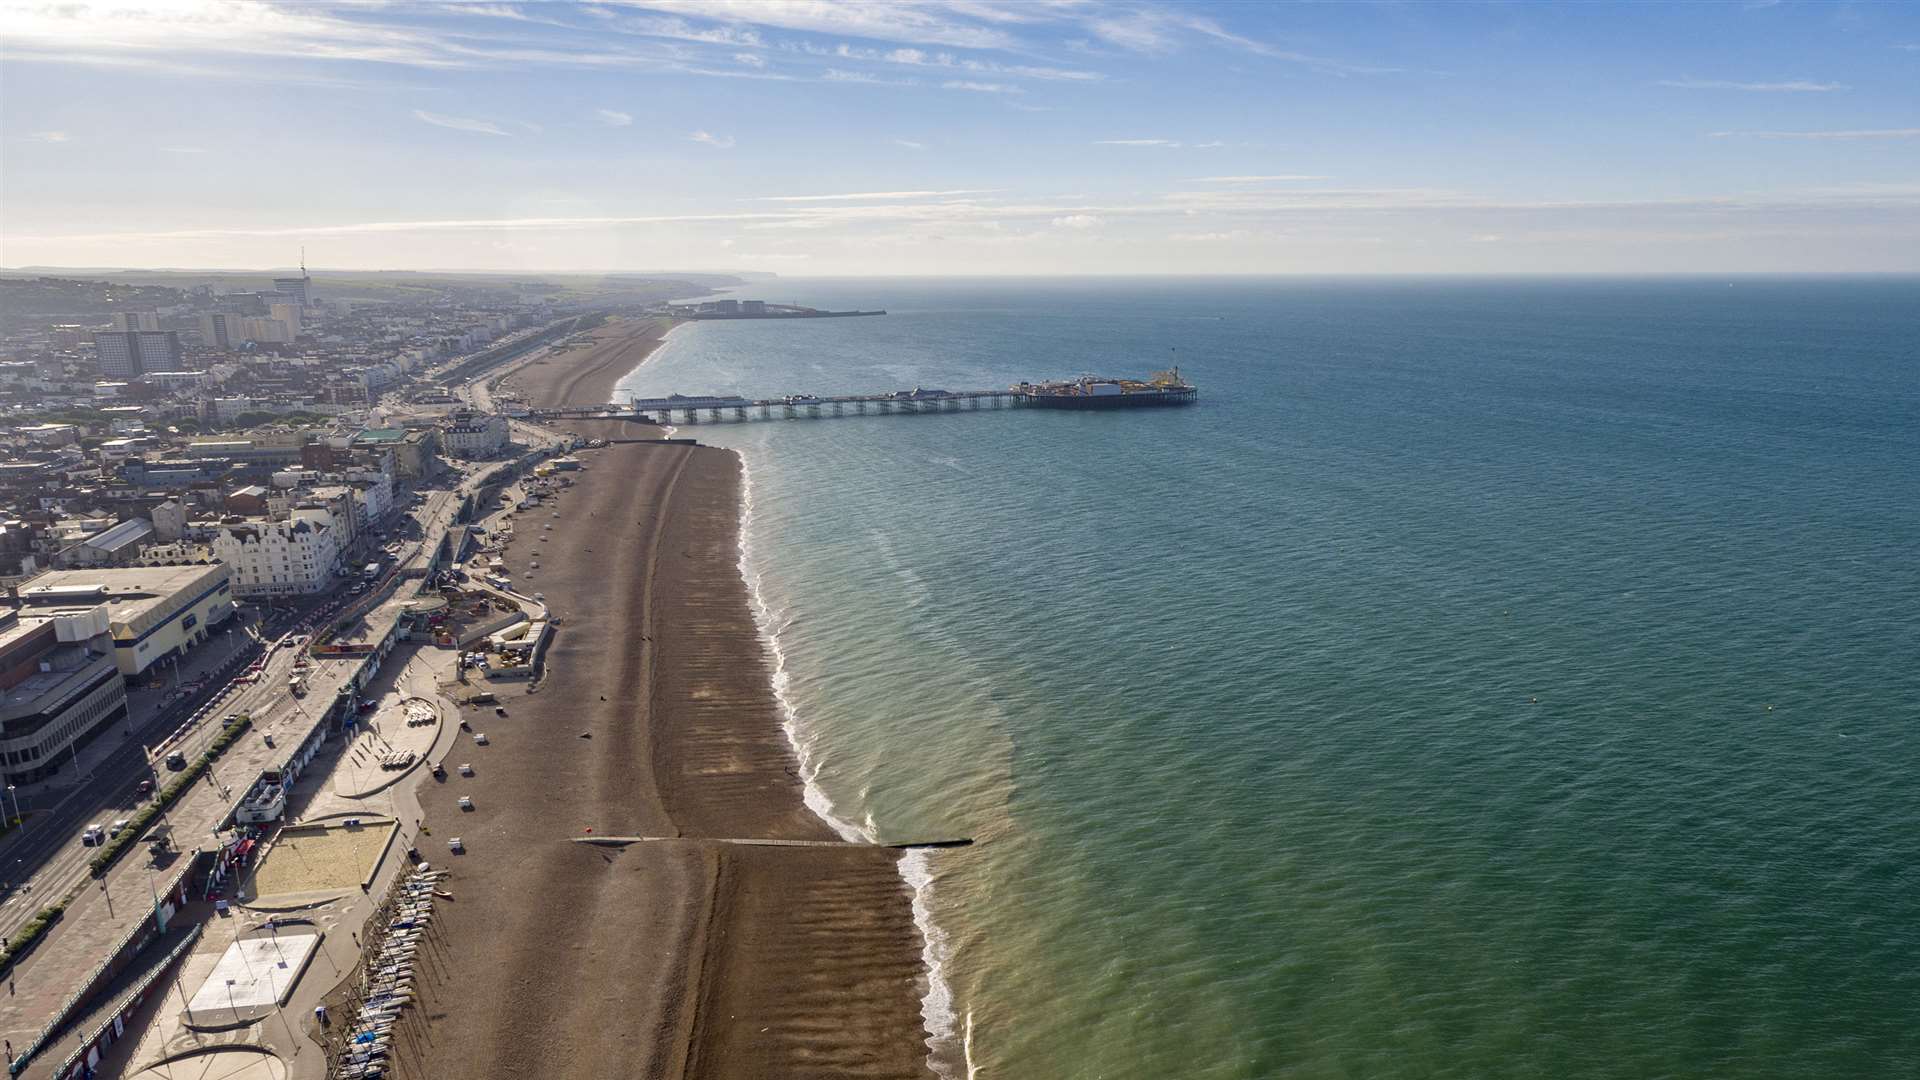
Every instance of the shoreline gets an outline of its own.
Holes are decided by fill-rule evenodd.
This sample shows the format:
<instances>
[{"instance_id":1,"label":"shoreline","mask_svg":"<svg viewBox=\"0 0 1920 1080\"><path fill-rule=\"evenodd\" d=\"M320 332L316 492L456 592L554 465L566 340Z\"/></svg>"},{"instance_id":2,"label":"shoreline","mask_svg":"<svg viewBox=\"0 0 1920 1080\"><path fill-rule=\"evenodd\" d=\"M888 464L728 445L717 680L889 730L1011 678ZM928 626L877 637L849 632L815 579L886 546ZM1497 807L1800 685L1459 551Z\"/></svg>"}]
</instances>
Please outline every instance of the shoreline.
<instances>
[{"instance_id":1,"label":"shoreline","mask_svg":"<svg viewBox=\"0 0 1920 1080\"><path fill-rule=\"evenodd\" d=\"M448 859L459 904L449 904L450 985L492 986L494 1000L431 1001L437 1033L410 1063L428 1075L805 1077L932 1075L923 1011L922 936L898 853L878 848L785 849L702 843L698 838L832 839L836 834L809 800L747 571L748 474L738 453L705 446L622 444L591 452L546 530L526 529L508 551L509 561L545 560L537 583L567 620L549 653L549 677L531 694L523 687L500 692L505 715L475 714L475 730L489 732L493 748L459 748L453 760L475 760L478 776L451 784L421 783L429 827L462 834L469 853ZM657 348L670 328L652 322L642 329L600 328L586 357L552 356L505 378L532 404L610 398L615 386ZM566 842L586 832L680 838L614 850ZM560 427L587 436L632 432L630 422L585 421ZM455 794L472 794L478 814L453 808ZM611 1031L598 1012L614 1006L624 1020ZM609 528L623 514L641 528Z\"/></svg>"},{"instance_id":2,"label":"shoreline","mask_svg":"<svg viewBox=\"0 0 1920 1080\"><path fill-rule=\"evenodd\" d=\"M587 356L593 363L581 370L573 370L566 365L570 354L540 354L512 362L502 371L488 377L497 392L511 392L533 406L608 404L619 382L647 361L683 321L657 317L617 317L586 333L597 338L632 322L649 324L608 347L590 349ZM533 371L550 365L566 369L564 374Z\"/></svg>"},{"instance_id":3,"label":"shoreline","mask_svg":"<svg viewBox=\"0 0 1920 1080\"><path fill-rule=\"evenodd\" d=\"M768 659L772 690L782 714L781 726L798 767L796 774L807 806L844 840L874 843L880 839L873 831L838 815L831 798L817 782L819 769L801 736L799 710L787 693L788 678L786 654L774 613L762 589L763 575L753 563L752 525L754 514L752 470L744 454L734 451L741 464L739 543L741 579L745 582ZM934 920L932 906L933 869L926 851L908 851L898 860L898 870L910 896L910 906L920 939L920 958L926 984L921 999L921 1017L929 1070L941 1077L970 1075L970 1050L961 1039L953 989L946 970L951 940Z\"/></svg>"}]
</instances>

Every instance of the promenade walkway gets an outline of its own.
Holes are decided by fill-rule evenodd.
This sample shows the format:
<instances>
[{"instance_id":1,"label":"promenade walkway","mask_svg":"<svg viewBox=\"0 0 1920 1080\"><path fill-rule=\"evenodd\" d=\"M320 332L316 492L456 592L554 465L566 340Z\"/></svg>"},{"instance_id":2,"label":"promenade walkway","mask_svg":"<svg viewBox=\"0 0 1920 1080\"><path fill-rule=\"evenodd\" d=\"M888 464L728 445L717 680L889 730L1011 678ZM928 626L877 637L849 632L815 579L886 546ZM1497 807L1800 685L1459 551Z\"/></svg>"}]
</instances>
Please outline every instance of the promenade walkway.
<instances>
[{"instance_id":1,"label":"promenade walkway","mask_svg":"<svg viewBox=\"0 0 1920 1080\"><path fill-rule=\"evenodd\" d=\"M428 648L397 666L391 660L369 681L366 656L310 658L305 697L292 697L285 687L295 656L306 651L290 643L269 653L265 675L223 704L222 711L248 713L254 724L164 816L181 854L157 867L142 845L124 853L102 878L84 883L47 935L15 966L0 1005L0 1032L9 1060L32 1043L85 979L150 911L159 881L198 849L215 849L228 838L216 830L265 769L285 767L296 753L316 744L325 711L346 691L376 700L389 692L436 702L443 718L458 712L438 694L441 677L452 677L453 655ZM289 797L290 812L309 817L344 811L386 812L402 824L391 849L381 857L378 875L388 877L409 845L420 817L411 782L349 800L334 792L330 777L343 744L331 738L307 764ZM440 536L452 525L461 495L479 489L502 463L467 478L457 491L435 493L424 508L425 537L387 582L397 584L360 617L344 640L385 643L417 595L411 581L430 564ZM299 1054L305 1037L295 1035L300 1000L317 1001L357 960L356 928L372 910L355 911L367 898L356 891L327 905L324 925L338 928L342 941L325 941L310 971L329 973L324 986L298 988L287 1009L297 1020L284 1024L276 1054L292 1076L319 1075L319 1053ZM208 1042L199 1036L176 1046L183 1029L172 1012L148 1002L142 1013L152 1013L153 1031L117 1044L109 1058L145 1065ZM228 928L226 938L210 930L173 976L193 991L195 972L226 948L237 930ZM93 1030L83 1023L35 1058L25 1076L47 1075L66 1056L59 1048ZM206 723L174 746L193 758L219 734L220 723ZM416 728L415 739L428 745L452 738L453 725L441 723L432 739ZM277 1038L256 1023L245 1030L267 1045ZM232 917L264 921L267 915L236 908ZM36 906L60 900L58 896L35 896ZM414 777L425 765L417 764L405 774ZM231 1045L237 1035L212 1041Z\"/></svg>"}]
</instances>

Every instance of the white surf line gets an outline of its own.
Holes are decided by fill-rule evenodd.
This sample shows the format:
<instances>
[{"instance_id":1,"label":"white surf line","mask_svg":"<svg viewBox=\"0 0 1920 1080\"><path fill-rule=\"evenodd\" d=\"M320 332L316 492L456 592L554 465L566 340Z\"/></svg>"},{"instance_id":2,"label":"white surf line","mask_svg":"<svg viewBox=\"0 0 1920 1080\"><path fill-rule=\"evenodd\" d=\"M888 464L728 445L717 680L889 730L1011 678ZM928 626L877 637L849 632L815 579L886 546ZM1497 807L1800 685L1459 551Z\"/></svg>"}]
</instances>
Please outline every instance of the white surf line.
<instances>
[{"instance_id":1,"label":"white surf line","mask_svg":"<svg viewBox=\"0 0 1920 1080\"><path fill-rule=\"evenodd\" d=\"M753 472L747 454L733 449L741 464L741 485L739 535L739 572L747 585L762 643L770 658L772 688L783 715L782 728L800 766L805 804L846 841L873 843L878 838L870 823L866 830L838 816L828 794L816 783L821 765L800 733L796 707L786 691L789 683L785 650L779 635L780 622L767 599L762 576L755 565L751 540L755 511ZM898 869L912 896L912 913L923 940L922 959L927 975L927 990L922 1000L923 1028L928 1032L928 1067L946 1080L956 1080L939 1066L939 1047L953 1045L955 1022L952 990L945 977L945 960L950 947L947 936L933 921L931 910L932 873L928 851L911 850L898 861Z\"/></svg>"}]
</instances>

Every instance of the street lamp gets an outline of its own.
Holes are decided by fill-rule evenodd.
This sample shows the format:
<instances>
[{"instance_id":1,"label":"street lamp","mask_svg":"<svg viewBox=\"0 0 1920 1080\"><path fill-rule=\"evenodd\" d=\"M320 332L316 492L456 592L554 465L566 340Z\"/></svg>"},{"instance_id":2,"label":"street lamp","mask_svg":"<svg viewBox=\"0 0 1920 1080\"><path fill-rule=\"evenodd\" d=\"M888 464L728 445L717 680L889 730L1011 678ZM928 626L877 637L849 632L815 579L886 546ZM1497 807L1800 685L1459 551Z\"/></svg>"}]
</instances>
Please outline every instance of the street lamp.
<instances>
[{"instance_id":1,"label":"street lamp","mask_svg":"<svg viewBox=\"0 0 1920 1080\"><path fill-rule=\"evenodd\" d=\"M16 824L23 827L25 823L20 811L16 785L8 784L5 789L7 794L13 801L13 819Z\"/></svg>"}]
</instances>

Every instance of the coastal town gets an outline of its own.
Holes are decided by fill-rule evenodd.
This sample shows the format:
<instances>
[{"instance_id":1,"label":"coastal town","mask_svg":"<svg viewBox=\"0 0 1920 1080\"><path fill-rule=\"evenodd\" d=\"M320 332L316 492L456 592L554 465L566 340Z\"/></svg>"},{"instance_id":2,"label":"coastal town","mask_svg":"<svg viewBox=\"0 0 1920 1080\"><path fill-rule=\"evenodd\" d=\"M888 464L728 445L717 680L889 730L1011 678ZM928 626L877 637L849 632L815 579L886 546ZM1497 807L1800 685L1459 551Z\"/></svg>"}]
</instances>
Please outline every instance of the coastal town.
<instances>
[{"instance_id":1,"label":"coastal town","mask_svg":"<svg viewBox=\"0 0 1920 1080\"><path fill-rule=\"evenodd\" d=\"M544 851L556 824L568 835L762 835L831 840L794 791L773 791L791 768L735 567L736 460L632 420L542 421L538 406L601 402L664 336L663 300L722 284L709 277L576 283L409 281L403 297L358 298L387 284L300 276L187 287L47 277L1 279L0 422L1 748L0 917L0 1031L11 1076L207 1075L260 1077L500 1075L501 1059L526 1053L512 1017L456 1008L459 960L444 958L436 981L416 964L440 933L467 934L474 965L555 963L545 934L494 940L485 923L544 916L525 906L532 887L552 915L578 875L509 855ZM627 785L647 711L668 731L677 700L689 726L677 752L657 732L656 769L689 769L723 737L737 783L695 785L689 770L651 797L553 788L554 769ZM897 895L892 853L866 848L813 854L797 874L781 852L740 851L738 875L777 872L841 905L852 890ZM895 961L870 1021L914 1031L914 927L897 919L847 935L847 948L871 952L878 933ZM498 1032L492 1040L431 1040L411 1003L436 996L442 1024ZM718 676L758 706L712 716L704 681ZM742 979L731 989L740 1010L775 1008L777 985ZM681 529L686 573L654 571L662 530ZM727 1053L732 1030L678 1033L679 1052ZM677 826L633 819L672 789ZM652 916L707 910L696 892L676 891ZM632 537L607 536L600 526L616 513L642 517ZM704 950L705 928L687 924L673 948ZM596 972L614 993L632 981L618 965ZM621 692L653 678L652 706ZM617 919L585 912L601 934L619 932ZM837 993L797 978L783 993ZM612 567L594 543L625 548ZM644 661L651 673L608 684ZM675 645L654 624L675 617ZM777 915L741 912L742 926Z\"/></svg>"}]
</instances>

